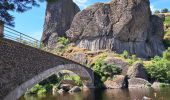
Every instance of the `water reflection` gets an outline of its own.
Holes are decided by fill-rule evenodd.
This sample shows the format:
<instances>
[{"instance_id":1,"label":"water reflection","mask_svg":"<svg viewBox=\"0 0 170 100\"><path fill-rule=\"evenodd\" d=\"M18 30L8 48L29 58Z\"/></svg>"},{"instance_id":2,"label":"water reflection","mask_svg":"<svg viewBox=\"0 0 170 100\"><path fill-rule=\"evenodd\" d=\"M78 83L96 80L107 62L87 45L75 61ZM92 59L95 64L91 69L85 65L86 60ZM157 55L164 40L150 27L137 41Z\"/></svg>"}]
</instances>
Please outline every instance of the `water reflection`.
<instances>
[{"instance_id":1,"label":"water reflection","mask_svg":"<svg viewBox=\"0 0 170 100\"><path fill-rule=\"evenodd\" d=\"M151 89L145 89L141 88L137 89L122 89L104 90L85 90L79 93L69 94L70 93L60 94L54 94L56 95L49 94L40 96L26 95L20 98L20 100L142 100L143 97L146 96L150 98L152 98L152 100L170 100L170 89L169 87L158 90L156 90L149 88Z\"/></svg>"}]
</instances>

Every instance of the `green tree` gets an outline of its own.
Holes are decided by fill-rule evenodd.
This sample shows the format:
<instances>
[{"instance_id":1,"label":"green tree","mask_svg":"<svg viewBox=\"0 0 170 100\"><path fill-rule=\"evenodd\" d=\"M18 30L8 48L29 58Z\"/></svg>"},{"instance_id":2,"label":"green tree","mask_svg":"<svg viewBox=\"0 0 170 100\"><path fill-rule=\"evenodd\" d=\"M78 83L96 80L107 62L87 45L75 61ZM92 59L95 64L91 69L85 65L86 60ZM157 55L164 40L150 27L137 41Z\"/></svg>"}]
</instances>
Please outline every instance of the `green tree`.
<instances>
[{"instance_id":1,"label":"green tree","mask_svg":"<svg viewBox=\"0 0 170 100\"><path fill-rule=\"evenodd\" d=\"M12 11L15 12L22 13L30 9L31 9L31 8L36 6L37 7L39 6L38 2L48 1L46 2L56 1L54 0L0 0L0 24L6 24L12 26L14 26L14 17L8 12Z\"/></svg>"},{"instance_id":2,"label":"green tree","mask_svg":"<svg viewBox=\"0 0 170 100\"><path fill-rule=\"evenodd\" d=\"M166 8L165 8L161 10L161 13L168 13L170 11Z\"/></svg>"}]
</instances>

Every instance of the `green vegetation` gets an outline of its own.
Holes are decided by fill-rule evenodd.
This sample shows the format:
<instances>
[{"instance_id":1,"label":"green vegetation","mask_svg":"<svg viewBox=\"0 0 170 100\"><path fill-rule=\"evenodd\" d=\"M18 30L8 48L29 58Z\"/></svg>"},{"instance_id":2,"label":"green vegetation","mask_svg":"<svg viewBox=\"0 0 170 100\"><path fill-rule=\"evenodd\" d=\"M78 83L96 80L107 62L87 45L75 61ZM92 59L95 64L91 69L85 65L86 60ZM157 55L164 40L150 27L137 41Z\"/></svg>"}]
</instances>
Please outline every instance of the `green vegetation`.
<instances>
[{"instance_id":1,"label":"green vegetation","mask_svg":"<svg viewBox=\"0 0 170 100\"><path fill-rule=\"evenodd\" d=\"M69 43L69 40L67 38L63 37L59 37L58 39L58 43L65 46Z\"/></svg>"},{"instance_id":2,"label":"green vegetation","mask_svg":"<svg viewBox=\"0 0 170 100\"><path fill-rule=\"evenodd\" d=\"M136 55L131 55L130 57L130 53L129 55L128 51L125 50L123 53L124 54L119 55L123 58L131 65L137 61L141 61L141 59L137 58Z\"/></svg>"},{"instance_id":3,"label":"green vegetation","mask_svg":"<svg viewBox=\"0 0 170 100\"><path fill-rule=\"evenodd\" d=\"M75 85L82 86L83 84L83 83L79 76L64 76L64 80L72 80L77 84Z\"/></svg>"},{"instance_id":4,"label":"green vegetation","mask_svg":"<svg viewBox=\"0 0 170 100\"><path fill-rule=\"evenodd\" d=\"M53 86L56 85L60 84L58 83L62 80L62 76L61 78L59 78L55 75L53 75L48 78L44 80L37 84L25 93L30 94L36 94L41 95L51 91Z\"/></svg>"},{"instance_id":5,"label":"green vegetation","mask_svg":"<svg viewBox=\"0 0 170 100\"><path fill-rule=\"evenodd\" d=\"M62 76L61 74L61 77L57 77L56 75L53 75L48 78L39 83L34 86L29 90L25 93L27 94L31 94L42 95L52 91L53 86L57 86L58 87L61 81L64 80L73 80L76 84L78 86L82 86L83 84L83 83L80 78L80 77L76 75L74 76L67 76L69 75Z\"/></svg>"},{"instance_id":6,"label":"green vegetation","mask_svg":"<svg viewBox=\"0 0 170 100\"><path fill-rule=\"evenodd\" d=\"M170 47L170 16L166 16L165 19L164 24L165 28L164 39L164 43L166 47Z\"/></svg>"},{"instance_id":7,"label":"green vegetation","mask_svg":"<svg viewBox=\"0 0 170 100\"><path fill-rule=\"evenodd\" d=\"M161 10L161 13L168 13L170 11L166 8L165 8Z\"/></svg>"},{"instance_id":8,"label":"green vegetation","mask_svg":"<svg viewBox=\"0 0 170 100\"><path fill-rule=\"evenodd\" d=\"M160 86L162 88L169 86L169 84L163 83L161 83Z\"/></svg>"},{"instance_id":9,"label":"green vegetation","mask_svg":"<svg viewBox=\"0 0 170 100\"><path fill-rule=\"evenodd\" d=\"M165 51L163 57L163 58L157 56L152 59L151 60L152 63L150 64L145 64L145 67L148 73L150 80L151 81L157 81L166 83L170 83L170 59L169 61L170 57L170 48L167 48L169 49Z\"/></svg>"},{"instance_id":10,"label":"green vegetation","mask_svg":"<svg viewBox=\"0 0 170 100\"><path fill-rule=\"evenodd\" d=\"M115 76L113 75L117 75L121 74L122 70L123 69L121 69L114 64L115 63L109 64L107 64L104 60L105 56L102 57L97 59L91 66L94 71L95 77L95 84L97 88L99 88L103 87L103 82L104 82L109 79L111 79Z\"/></svg>"},{"instance_id":11,"label":"green vegetation","mask_svg":"<svg viewBox=\"0 0 170 100\"><path fill-rule=\"evenodd\" d=\"M56 0L1 0L0 3L0 24L6 24L12 26L14 26L14 18L11 14L10 12L12 11L15 12L22 13L26 11L31 9L33 7L38 7L39 5L37 2L41 1L42 3L43 1L52 2Z\"/></svg>"},{"instance_id":12,"label":"green vegetation","mask_svg":"<svg viewBox=\"0 0 170 100\"><path fill-rule=\"evenodd\" d=\"M170 16L167 16L165 19L164 24L166 25L170 25Z\"/></svg>"}]
</instances>

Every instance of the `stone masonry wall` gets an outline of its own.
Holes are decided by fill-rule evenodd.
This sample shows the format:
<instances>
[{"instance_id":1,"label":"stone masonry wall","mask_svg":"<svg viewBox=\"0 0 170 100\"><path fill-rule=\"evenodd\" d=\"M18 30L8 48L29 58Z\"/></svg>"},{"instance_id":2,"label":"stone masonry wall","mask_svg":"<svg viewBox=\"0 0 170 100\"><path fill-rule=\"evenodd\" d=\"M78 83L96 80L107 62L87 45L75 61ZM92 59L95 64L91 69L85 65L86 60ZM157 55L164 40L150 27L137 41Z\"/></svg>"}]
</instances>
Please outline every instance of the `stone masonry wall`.
<instances>
[{"instance_id":1,"label":"stone masonry wall","mask_svg":"<svg viewBox=\"0 0 170 100\"><path fill-rule=\"evenodd\" d=\"M19 43L6 39L4 39L0 38L0 99L4 98L5 97L12 91L17 88L25 82L29 80L43 72L51 68L53 68L59 66L59 65L64 67L62 68L67 68L71 66L72 65L74 65L73 71L70 67L70 71L71 70L82 77L87 80L90 80L90 82L93 82L93 73L91 69L87 68L84 66L70 60L68 60L59 56L54 55L44 51ZM77 67L79 71L75 71L75 70Z\"/></svg>"}]
</instances>

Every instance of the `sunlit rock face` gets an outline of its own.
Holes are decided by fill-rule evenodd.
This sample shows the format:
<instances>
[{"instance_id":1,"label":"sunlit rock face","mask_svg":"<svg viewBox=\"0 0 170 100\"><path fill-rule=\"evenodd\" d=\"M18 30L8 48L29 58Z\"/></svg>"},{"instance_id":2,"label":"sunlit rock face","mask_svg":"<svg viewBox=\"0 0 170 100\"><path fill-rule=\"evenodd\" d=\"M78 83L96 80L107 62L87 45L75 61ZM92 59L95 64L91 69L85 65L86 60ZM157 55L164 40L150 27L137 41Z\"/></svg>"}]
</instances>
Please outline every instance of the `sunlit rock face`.
<instances>
[{"instance_id":1,"label":"sunlit rock face","mask_svg":"<svg viewBox=\"0 0 170 100\"><path fill-rule=\"evenodd\" d=\"M47 4L46 11L44 26L43 34L42 38L42 42L46 45L44 46L55 47L57 40L58 37L66 36L65 33L70 27L71 24L74 17L80 10L78 6L71 0L58 0L54 2L52 2Z\"/></svg>"},{"instance_id":2,"label":"sunlit rock face","mask_svg":"<svg viewBox=\"0 0 170 100\"><path fill-rule=\"evenodd\" d=\"M112 0L111 2L107 3L97 3L85 9L77 14L76 15L73 20L72 24L70 28L66 33L71 42L75 43L77 46L89 49L90 50L94 50L107 49L112 50L118 53L122 53L125 49L126 50L131 54L135 54L139 57L146 58L152 57L156 55L161 55L164 50L164 47L162 42L164 29L163 31L163 21L160 17L153 15L151 15L150 4L149 0Z\"/></svg>"}]
</instances>

